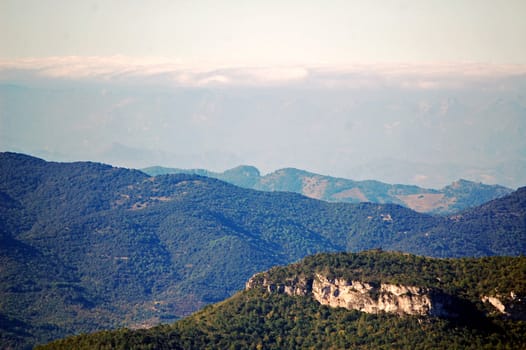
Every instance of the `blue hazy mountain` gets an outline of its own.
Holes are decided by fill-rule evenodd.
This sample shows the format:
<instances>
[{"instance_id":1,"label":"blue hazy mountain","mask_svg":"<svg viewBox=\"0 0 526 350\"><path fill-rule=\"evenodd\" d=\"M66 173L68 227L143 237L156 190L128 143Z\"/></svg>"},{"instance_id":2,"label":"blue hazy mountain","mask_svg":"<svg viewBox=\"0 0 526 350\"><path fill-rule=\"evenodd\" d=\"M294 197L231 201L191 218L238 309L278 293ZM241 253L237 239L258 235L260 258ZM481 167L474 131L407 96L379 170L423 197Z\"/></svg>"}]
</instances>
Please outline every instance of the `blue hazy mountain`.
<instances>
[{"instance_id":1,"label":"blue hazy mountain","mask_svg":"<svg viewBox=\"0 0 526 350\"><path fill-rule=\"evenodd\" d=\"M15 347L47 341L70 334L125 326L135 328L173 321L208 304L223 300L242 288L247 279L258 271L297 261L307 255L320 252L357 251L379 247L435 257L453 257L526 254L526 188L522 188L504 197L451 216L438 217L420 213L395 204L355 203L331 203L288 192L266 192L243 188L212 178L186 174L151 176L139 171L90 162L56 163L20 154L0 153L0 279L2 343Z\"/></svg>"},{"instance_id":2,"label":"blue hazy mountain","mask_svg":"<svg viewBox=\"0 0 526 350\"><path fill-rule=\"evenodd\" d=\"M280 191L300 193L308 197L333 202L346 202L353 203L366 202L399 204L420 212L440 214L452 213L476 206L511 193L511 189L497 185L487 185L465 180L459 180L439 190L427 189L412 185L390 184L372 180L358 181L321 175L293 168L281 169L262 176L257 168L250 166L239 166L221 173L209 171L204 169L181 169L156 166L142 169L146 173L152 175L184 173L212 177L243 187L267 191Z\"/></svg>"},{"instance_id":3,"label":"blue hazy mountain","mask_svg":"<svg viewBox=\"0 0 526 350\"><path fill-rule=\"evenodd\" d=\"M0 131L0 149L34 154L46 159L59 161L92 160L121 166L139 168L156 165L185 168L202 168L222 171L240 164L252 164L265 172L289 166L352 179L375 179L389 183L412 184L428 188L440 188L460 178L491 184L499 184L512 188L523 186L526 175L526 123L526 102L521 78L516 81L506 80L494 85L494 81L477 88L469 85L439 89L414 89L402 87L359 89L347 88L331 89L314 84L309 90L290 86L267 88L259 86L242 88L198 87L182 87L175 89L163 85L67 80L24 81L0 85L0 103L2 107L2 127Z\"/></svg>"}]
</instances>

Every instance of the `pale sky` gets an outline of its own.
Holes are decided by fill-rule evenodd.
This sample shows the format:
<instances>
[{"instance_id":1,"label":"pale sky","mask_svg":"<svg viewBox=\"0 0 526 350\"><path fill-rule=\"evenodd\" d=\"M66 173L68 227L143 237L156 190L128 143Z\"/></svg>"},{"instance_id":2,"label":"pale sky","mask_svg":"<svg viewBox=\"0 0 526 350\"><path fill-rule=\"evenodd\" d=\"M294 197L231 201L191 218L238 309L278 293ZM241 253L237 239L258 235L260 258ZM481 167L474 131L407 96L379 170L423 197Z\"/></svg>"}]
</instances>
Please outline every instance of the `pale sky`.
<instances>
[{"instance_id":1,"label":"pale sky","mask_svg":"<svg viewBox=\"0 0 526 350\"><path fill-rule=\"evenodd\" d=\"M127 167L160 165L183 168L203 168L220 171L242 164L254 165L265 173L284 167L294 167L334 176L441 187L459 178L518 187L526 184L526 0L353 1L349 0L256 1L98 0L0 0L0 151L8 150L32 154L50 160L94 160Z\"/></svg>"},{"instance_id":2,"label":"pale sky","mask_svg":"<svg viewBox=\"0 0 526 350\"><path fill-rule=\"evenodd\" d=\"M339 64L353 62L445 62L526 63L526 0L413 1L377 0L358 1L348 0L251 1L231 0L199 1L157 0L147 1L125 0L100 1L50 0L0 0L0 58L8 59L27 57L64 56L101 56L120 55L136 57L155 56L188 63L197 61L216 64L239 65L270 64Z\"/></svg>"}]
</instances>

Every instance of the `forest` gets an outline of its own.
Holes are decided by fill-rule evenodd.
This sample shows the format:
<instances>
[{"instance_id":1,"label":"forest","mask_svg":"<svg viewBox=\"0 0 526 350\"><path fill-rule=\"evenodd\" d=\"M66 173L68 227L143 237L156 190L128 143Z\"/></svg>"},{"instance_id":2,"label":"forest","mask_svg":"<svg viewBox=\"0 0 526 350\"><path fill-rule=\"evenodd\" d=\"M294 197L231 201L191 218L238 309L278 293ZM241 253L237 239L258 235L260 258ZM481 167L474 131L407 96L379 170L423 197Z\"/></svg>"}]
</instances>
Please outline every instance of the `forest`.
<instances>
[{"instance_id":1,"label":"forest","mask_svg":"<svg viewBox=\"0 0 526 350\"><path fill-rule=\"evenodd\" d=\"M188 174L149 176L141 171L88 162L64 163L49 162L22 154L2 153L0 159L0 260L3 268L0 274L0 315L2 319L0 337L3 343L22 348L68 335L122 327L136 328L172 322L196 311L206 305L224 300L242 289L250 276L275 266L296 262L306 256L323 252L355 252L377 248L437 257L477 257L498 255L517 256L526 253L526 187L507 196L450 216L433 216L419 213L395 204L356 203L330 203L287 192L264 192L242 188L214 179Z\"/></svg>"},{"instance_id":2,"label":"forest","mask_svg":"<svg viewBox=\"0 0 526 350\"><path fill-rule=\"evenodd\" d=\"M125 329L78 336L56 341L39 349L118 349L218 349L394 349L523 349L526 344L526 321L502 317L480 302L480 293L508 293L512 291L522 298L526 295L526 257L506 258L501 257L470 259L434 259L399 253L385 252L376 250L355 254L321 254L308 257L298 263L269 270L268 275L278 283L285 283L286 278L299 274L312 274L318 271L329 271L336 276L348 278L361 278L366 281L396 282L432 286L474 304L474 309L455 318L404 316L383 313L369 314L353 310L323 306L307 296L288 296L284 294L272 294L260 289L253 289L241 292L223 302L209 306L187 318L170 325L163 325L147 330L132 331ZM526 309L522 309L522 317L526 316Z\"/></svg>"}]
</instances>

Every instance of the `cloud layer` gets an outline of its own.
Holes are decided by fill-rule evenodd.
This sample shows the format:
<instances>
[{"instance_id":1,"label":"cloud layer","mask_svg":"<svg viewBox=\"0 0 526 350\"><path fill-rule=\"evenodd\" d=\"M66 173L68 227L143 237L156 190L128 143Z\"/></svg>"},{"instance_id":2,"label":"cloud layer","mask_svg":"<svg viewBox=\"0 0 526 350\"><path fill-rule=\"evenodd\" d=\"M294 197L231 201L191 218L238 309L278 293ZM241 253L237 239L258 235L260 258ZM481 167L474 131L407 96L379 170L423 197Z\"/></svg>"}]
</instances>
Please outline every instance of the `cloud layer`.
<instances>
[{"instance_id":1,"label":"cloud layer","mask_svg":"<svg viewBox=\"0 0 526 350\"><path fill-rule=\"evenodd\" d=\"M0 149L28 152L50 159L69 160L89 159L133 167L156 165L224 170L244 163L255 165L265 172L284 167L297 167L320 173L351 178L374 178L390 182L414 183L438 188L460 177L481 181L496 182L515 187L526 183L526 66L466 63L406 64L358 64L343 66L275 66L243 67L188 63L153 57L133 58L122 56L100 57L71 57L0 61Z\"/></svg>"},{"instance_id":2,"label":"cloud layer","mask_svg":"<svg viewBox=\"0 0 526 350\"><path fill-rule=\"evenodd\" d=\"M468 63L390 64L353 64L342 66L256 66L252 67L234 66L216 66L204 63L186 63L181 61L159 57L144 57L138 58L123 56L92 57L68 56L64 57L30 58L14 60L0 60L0 81L10 81L38 79L91 80L120 83L148 82L154 84L189 87L222 86L257 86L300 85L333 88L354 88L401 87L405 88L432 89L459 87L484 81L488 82L526 75L526 65L516 65Z\"/></svg>"}]
</instances>

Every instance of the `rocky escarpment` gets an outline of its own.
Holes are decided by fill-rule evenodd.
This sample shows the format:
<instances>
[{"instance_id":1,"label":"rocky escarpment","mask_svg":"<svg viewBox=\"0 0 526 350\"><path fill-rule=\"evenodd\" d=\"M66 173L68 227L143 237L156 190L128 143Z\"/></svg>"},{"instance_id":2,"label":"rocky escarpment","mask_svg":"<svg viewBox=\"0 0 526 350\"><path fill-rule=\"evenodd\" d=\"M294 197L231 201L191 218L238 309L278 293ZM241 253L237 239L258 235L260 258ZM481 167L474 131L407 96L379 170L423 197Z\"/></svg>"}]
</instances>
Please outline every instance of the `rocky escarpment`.
<instances>
[{"instance_id":1,"label":"rocky escarpment","mask_svg":"<svg viewBox=\"0 0 526 350\"><path fill-rule=\"evenodd\" d=\"M526 297L522 297L511 291L508 295L482 296L481 301L489 304L493 307L495 311L503 315L512 319L526 321Z\"/></svg>"},{"instance_id":2,"label":"rocky escarpment","mask_svg":"<svg viewBox=\"0 0 526 350\"><path fill-rule=\"evenodd\" d=\"M311 296L321 304L333 307L341 307L353 310L357 310L368 313L375 313L384 312L405 315L425 315L449 317L458 316L454 306L457 302L454 298L432 289L414 286L408 286L384 283L373 283L358 281L349 281L339 278L331 279L317 273L314 278L300 277L288 279L282 283L277 283L270 280L262 273L251 278L246 285L246 289L262 288L271 293L280 293L291 295Z\"/></svg>"},{"instance_id":3,"label":"rocky escarpment","mask_svg":"<svg viewBox=\"0 0 526 350\"><path fill-rule=\"evenodd\" d=\"M370 313L386 312L390 313L414 315L428 315L447 316L448 314L444 309L444 302L448 301L443 295L439 295L426 288L382 283L378 285L359 281L347 281L343 279L337 279L331 280L321 275L316 275L312 285L312 294L315 299L323 305L327 305L333 307L342 307Z\"/></svg>"},{"instance_id":4,"label":"rocky escarpment","mask_svg":"<svg viewBox=\"0 0 526 350\"><path fill-rule=\"evenodd\" d=\"M279 293L294 296L311 296L321 304L333 307L341 307L351 310L357 310L368 313L375 313L384 312L404 315L435 316L453 318L463 314L477 312L474 305L467 301L431 288L384 283L376 283L338 278L329 278L321 274L316 274L312 277L300 277L288 278L281 282L272 281L266 273L261 273L253 276L246 284L246 289L263 289L270 293ZM508 295L483 296L479 299L490 308L487 309L508 318L519 320L526 320L526 299L512 292Z\"/></svg>"}]
</instances>

